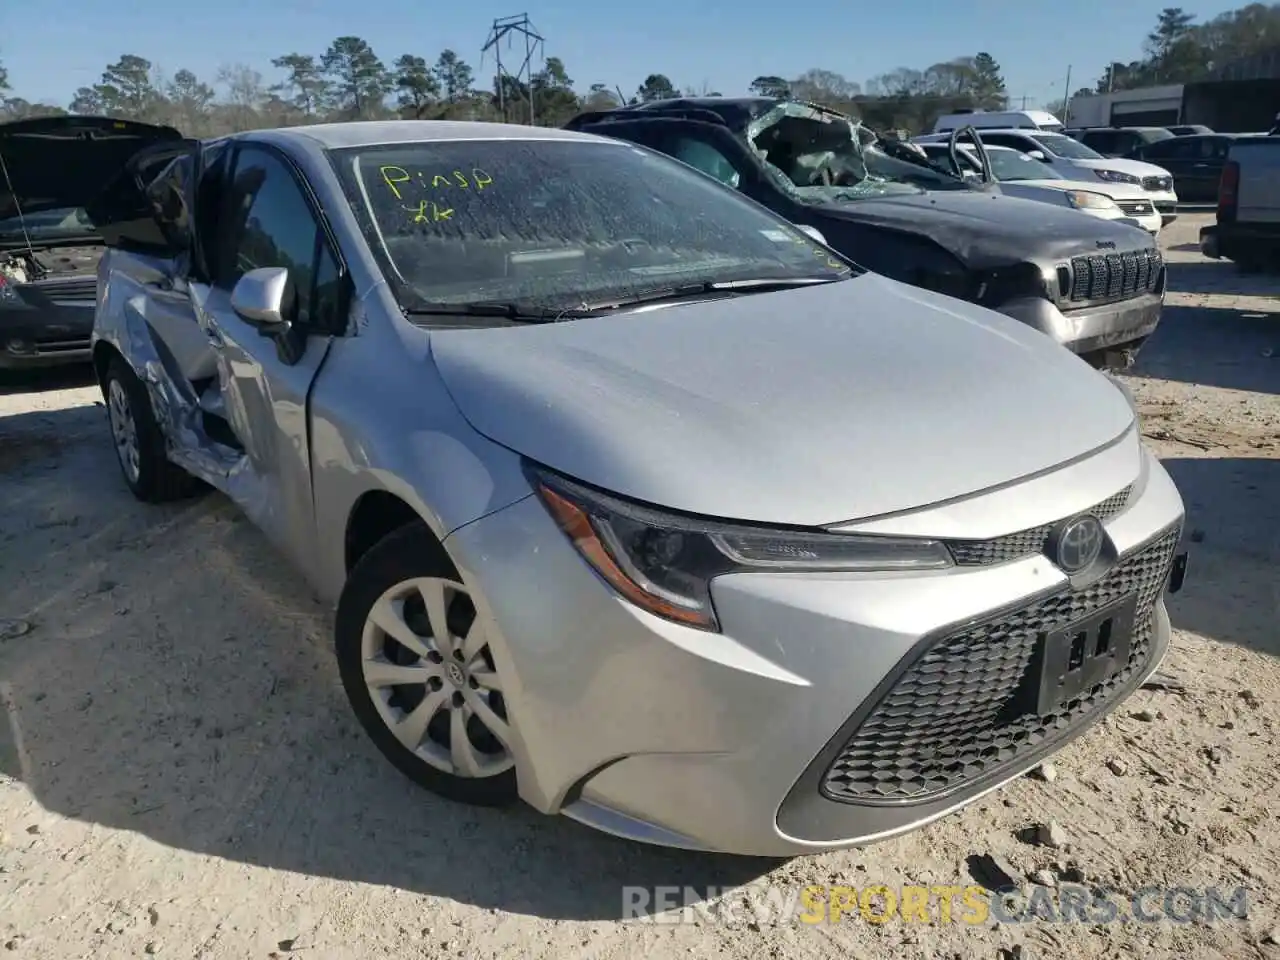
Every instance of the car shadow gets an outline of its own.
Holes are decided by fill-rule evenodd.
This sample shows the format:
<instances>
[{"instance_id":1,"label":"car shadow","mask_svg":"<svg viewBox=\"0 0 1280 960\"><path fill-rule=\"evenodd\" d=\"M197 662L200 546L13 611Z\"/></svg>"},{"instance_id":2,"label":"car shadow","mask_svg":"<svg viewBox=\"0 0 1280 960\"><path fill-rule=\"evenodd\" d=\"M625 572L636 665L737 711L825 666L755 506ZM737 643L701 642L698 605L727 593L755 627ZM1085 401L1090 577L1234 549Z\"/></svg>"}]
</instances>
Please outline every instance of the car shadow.
<instances>
[{"instance_id":1,"label":"car shadow","mask_svg":"<svg viewBox=\"0 0 1280 960\"><path fill-rule=\"evenodd\" d=\"M1185 588L1168 598L1169 610L1175 626L1210 638L1280 657L1280 584L1275 581L1275 570L1280 561L1280 459L1271 458L1171 458L1161 460L1181 492L1187 510L1186 541L1191 555Z\"/></svg>"},{"instance_id":2,"label":"car shadow","mask_svg":"<svg viewBox=\"0 0 1280 960\"><path fill-rule=\"evenodd\" d=\"M0 502L21 504L0 519L0 773L23 780L43 809L84 822L142 835L163 846L306 875L385 886L546 918L607 919L624 914L624 887L673 886L701 891L747 884L781 864L779 860L709 855L637 845L519 806L498 811L456 805L413 786L384 761L357 725L343 694L329 645L331 614L230 502L216 494L157 508L137 503L123 486L99 406L0 418L5 436L78 438L0 469Z\"/></svg>"},{"instance_id":3,"label":"car shadow","mask_svg":"<svg viewBox=\"0 0 1280 960\"><path fill-rule=\"evenodd\" d=\"M29 393L36 393L80 387L93 386L96 382L93 368L89 363L53 368L45 370L17 371L0 371L0 396Z\"/></svg>"},{"instance_id":4,"label":"car shadow","mask_svg":"<svg viewBox=\"0 0 1280 960\"><path fill-rule=\"evenodd\" d=\"M1133 375L1260 393L1280 393L1280 298L1270 310L1236 309L1204 306L1166 305L1157 331L1143 348L1132 371Z\"/></svg>"}]
</instances>

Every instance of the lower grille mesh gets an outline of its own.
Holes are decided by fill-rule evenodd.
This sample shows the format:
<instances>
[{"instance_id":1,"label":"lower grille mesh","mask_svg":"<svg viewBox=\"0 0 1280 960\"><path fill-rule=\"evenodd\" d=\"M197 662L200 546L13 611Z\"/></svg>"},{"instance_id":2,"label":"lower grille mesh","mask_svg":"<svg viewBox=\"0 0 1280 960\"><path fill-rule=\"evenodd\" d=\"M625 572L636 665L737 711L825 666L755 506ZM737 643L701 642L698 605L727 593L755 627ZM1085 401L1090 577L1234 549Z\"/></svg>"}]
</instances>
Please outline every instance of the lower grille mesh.
<instances>
[{"instance_id":1,"label":"lower grille mesh","mask_svg":"<svg viewBox=\"0 0 1280 960\"><path fill-rule=\"evenodd\" d=\"M869 804L922 802L954 792L975 779L999 772L1031 751L1058 740L1078 724L1101 711L1148 665L1152 655L1153 609L1167 579L1180 531L1175 530L1122 560L1102 579L1078 592L1067 589L995 619L963 629L934 643L914 662L865 719L825 772L821 790L832 801ZM1044 716L1036 715L1036 695L1039 679L1032 668L1042 635L1136 593L1137 603L1129 660L1119 673Z\"/></svg>"}]
</instances>

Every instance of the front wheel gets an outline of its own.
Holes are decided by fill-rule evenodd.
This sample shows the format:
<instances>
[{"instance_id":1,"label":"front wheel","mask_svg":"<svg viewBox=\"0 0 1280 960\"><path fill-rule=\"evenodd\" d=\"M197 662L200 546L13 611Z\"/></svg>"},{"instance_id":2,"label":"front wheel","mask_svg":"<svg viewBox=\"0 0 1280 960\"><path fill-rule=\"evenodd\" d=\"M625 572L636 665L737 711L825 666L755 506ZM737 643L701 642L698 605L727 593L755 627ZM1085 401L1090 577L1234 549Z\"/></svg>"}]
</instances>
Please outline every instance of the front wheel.
<instances>
[{"instance_id":1,"label":"front wheel","mask_svg":"<svg viewBox=\"0 0 1280 960\"><path fill-rule=\"evenodd\" d=\"M423 524L411 524L386 537L363 556L350 575L339 602L336 623L336 650L343 687L360 723L382 753L409 779L448 799L483 806L502 806L517 799L517 787L510 726L487 632L470 593L442 547Z\"/></svg>"}]
</instances>

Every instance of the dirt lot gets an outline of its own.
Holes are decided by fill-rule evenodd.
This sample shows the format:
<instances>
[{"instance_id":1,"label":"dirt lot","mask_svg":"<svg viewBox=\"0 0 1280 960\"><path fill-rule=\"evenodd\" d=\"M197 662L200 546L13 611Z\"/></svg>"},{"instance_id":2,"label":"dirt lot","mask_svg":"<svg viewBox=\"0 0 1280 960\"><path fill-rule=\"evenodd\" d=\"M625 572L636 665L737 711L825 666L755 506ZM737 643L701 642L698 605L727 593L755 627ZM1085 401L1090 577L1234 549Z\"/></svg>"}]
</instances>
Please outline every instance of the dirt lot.
<instances>
[{"instance_id":1,"label":"dirt lot","mask_svg":"<svg viewBox=\"0 0 1280 960\"><path fill-rule=\"evenodd\" d=\"M0 395L0 837L0 942L20 957L334 958L925 957L1231 958L1280 957L1280 837L1275 815L1280 688L1280 278L1248 278L1194 250L1200 217L1185 217L1165 233L1173 285L1163 325L1131 381L1144 407L1146 432L1183 490L1195 542L1190 582L1171 605L1178 631L1164 689L1143 690L1113 718L1056 758L1051 782L1031 776L925 831L868 849L780 863L698 856L628 845L553 817L463 809L415 790L376 755L348 712L328 649L328 614L226 501L217 496L163 510L136 504L120 480L95 390L66 379ZM816 925L702 916L679 926L620 920L623 885L844 884L971 884L995 866L1019 882L1079 880L1129 893L1147 886L1248 888L1248 920L1095 924L838 923ZM1053 819L1058 847L1024 839L1026 828Z\"/></svg>"}]
</instances>

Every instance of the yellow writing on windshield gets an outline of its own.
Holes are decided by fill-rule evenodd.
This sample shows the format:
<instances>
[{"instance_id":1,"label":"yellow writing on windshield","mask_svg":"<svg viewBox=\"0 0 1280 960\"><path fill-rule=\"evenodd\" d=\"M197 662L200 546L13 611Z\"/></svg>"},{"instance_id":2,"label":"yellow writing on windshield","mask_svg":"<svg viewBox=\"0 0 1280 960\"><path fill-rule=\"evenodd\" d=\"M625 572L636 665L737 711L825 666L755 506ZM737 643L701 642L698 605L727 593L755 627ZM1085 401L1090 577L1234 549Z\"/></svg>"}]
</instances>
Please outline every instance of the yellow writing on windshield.
<instances>
[{"instance_id":1,"label":"yellow writing on windshield","mask_svg":"<svg viewBox=\"0 0 1280 960\"><path fill-rule=\"evenodd\" d=\"M414 223L436 222L450 219L454 212L452 208L444 208L433 202L422 199L416 207L411 205L402 205L404 209L414 214L413 219Z\"/></svg>"},{"instance_id":2,"label":"yellow writing on windshield","mask_svg":"<svg viewBox=\"0 0 1280 960\"><path fill-rule=\"evenodd\" d=\"M791 235L794 242L807 248L812 252L816 259L823 260L828 267L837 270L843 269L847 266L832 256L829 251L814 245L812 240L802 234L795 233Z\"/></svg>"},{"instance_id":3,"label":"yellow writing on windshield","mask_svg":"<svg viewBox=\"0 0 1280 960\"><path fill-rule=\"evenodd\" d=\"M404 167L396 165L384 165L379 167L379 172L384 183L398 201L405 200L405 192L415 187L420 189L436 191L448 189L473 189L478 192L493 184L493 178L480 168L471 168L469 174L460 169L449 172L412 172Z\"/></svg>"}]
</instances>

